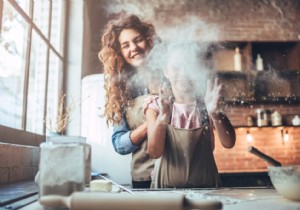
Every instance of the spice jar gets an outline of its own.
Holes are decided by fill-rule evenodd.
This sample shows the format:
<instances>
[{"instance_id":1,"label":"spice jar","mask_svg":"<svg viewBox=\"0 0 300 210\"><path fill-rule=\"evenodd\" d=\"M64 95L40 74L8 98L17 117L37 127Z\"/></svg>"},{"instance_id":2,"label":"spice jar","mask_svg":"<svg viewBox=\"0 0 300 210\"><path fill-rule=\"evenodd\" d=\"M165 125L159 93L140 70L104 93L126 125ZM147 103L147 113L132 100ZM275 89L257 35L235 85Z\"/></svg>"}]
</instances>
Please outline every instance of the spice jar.
<instances>
[{"instance_id":1,"label":"spice jar","mask_svg":"<svg viewBox=\"0 0 300 210\"><path fill-rule=\"evenodd\" d=\"M293 126L299 126L300 124L300 119L298 115L295 115L293 119L292 118L292 122Z\"/></svg>"},{"instance_id":2,"label":"spice jar","mask_svg":"<svg viewBox=\"0 0 300 210\"><path fill-rule=\"evenodd\" d=\"M282 118L280 114L278 113L280 112L274 111L271 115L271 120L272 126L281 126L282 124Z\"/></svg>"},{"instance_id":3,"label":"spice jar","mask_svg":"<svg viewBox=\"0 0 300 210\"><path fill-rule=\"evenodd\" d=\"M258 109L256 110L257 114L257 126L260 127L264 126L268 126L268 115L267 110L260 108L262 109Z\"/></svg>"}]
</instances>

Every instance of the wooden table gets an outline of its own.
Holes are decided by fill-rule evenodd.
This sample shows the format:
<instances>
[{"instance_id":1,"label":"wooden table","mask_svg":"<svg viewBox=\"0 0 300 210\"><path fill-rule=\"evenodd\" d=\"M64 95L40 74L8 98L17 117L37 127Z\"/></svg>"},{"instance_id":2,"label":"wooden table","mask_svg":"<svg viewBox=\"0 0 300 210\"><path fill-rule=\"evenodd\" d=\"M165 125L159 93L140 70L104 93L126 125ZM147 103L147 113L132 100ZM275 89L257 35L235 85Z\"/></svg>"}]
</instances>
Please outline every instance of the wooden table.
<instances>
[{"instance_id":1,"label":"wooden table","mask_svg":"<svg viewBox=\"0 0 300 210\"><path fill-rule=\"evenodd\" d=\"M291 201L284 198L280 195L272 188L221 188L217 189L200 189L168 190L160 190L162 191L154 190L133 190L137 194L143 193L146 197L148 193L183 193L187 198L192 199L215 200L221 201L223 204L223 210L251 210L255 209L260 210L260 209L265 210L271 209L272 210L296 210L300 209L300 201ZM25 210L45 210L37 201L31 204L20 209Z\"/></svg>"}]
</instances>

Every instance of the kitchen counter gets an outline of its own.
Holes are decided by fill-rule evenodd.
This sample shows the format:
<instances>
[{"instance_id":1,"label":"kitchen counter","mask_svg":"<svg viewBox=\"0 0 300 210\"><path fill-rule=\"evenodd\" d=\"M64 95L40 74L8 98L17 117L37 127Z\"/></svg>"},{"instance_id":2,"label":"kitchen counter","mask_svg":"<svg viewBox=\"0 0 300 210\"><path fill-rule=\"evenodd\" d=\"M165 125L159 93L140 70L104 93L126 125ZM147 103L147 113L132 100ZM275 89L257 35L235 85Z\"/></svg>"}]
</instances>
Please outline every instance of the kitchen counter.
<instances>
[{"instance_id":1,"label":"kitchen counter","mask_svg":"<svg viewBox=\"0 0 300 210\"><path fill-rule=\"evenodd\" d=\"M300 210L300 201L294 201L288 200L279 195L274 188L269 188L257 187L255 188L230 188L208 189L186 189L176 190L172 189L156 190L133 190L137 194L145 194L145 196L150 193L160 194L165 193L180 193L185 194L186 197L190 199L203 200L215 200L223 202L223 210L246 210L261 209L265 210L269 209L276 210ZM22 210L45 210L37 201L22 208Z\"/></svg>"},{"instance_id":2,"label":"kitchen counter","mask_svg":"<svg viewBox=\"0 0 300 210\"><path fill-rule=\"evenodd\" d=\"M271 187L273 186L267 171L254 171L252 172L236 172L220 173L219 172L223 187Z\"/></svg>"}]
</instances>

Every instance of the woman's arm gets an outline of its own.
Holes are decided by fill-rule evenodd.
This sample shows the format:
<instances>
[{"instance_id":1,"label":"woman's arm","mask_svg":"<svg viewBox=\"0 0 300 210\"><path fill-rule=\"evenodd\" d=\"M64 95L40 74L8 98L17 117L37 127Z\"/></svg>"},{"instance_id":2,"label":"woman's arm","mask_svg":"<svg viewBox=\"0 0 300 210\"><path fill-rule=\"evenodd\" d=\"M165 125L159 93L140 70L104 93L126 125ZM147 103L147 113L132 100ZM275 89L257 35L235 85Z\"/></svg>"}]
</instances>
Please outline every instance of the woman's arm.
<instances>
[{"instance_id":1,"label":"woman's arm","mask_svg":"<svg viewBox=\"0 0 300 210\"><path fill-rule=\"evenodd\" d=\"M139 147L138 145L144 140L145 140L147 133L147 122L144 123L138 127L136 129L132 130L129 129L125 118L123 118L119 124L114 126L113 129L112 140L113 146L116 152L122 155L125 155L133 152L137 150Z\"/></svg>"},{"instance_id":2,"label":"woman's arm","mask_svg":"<svg viewBox=\"0 0 300 210\"><path fill-rule=\"evenodd\" d=\"M130 136L130 137L132 144L136 145L140 145L145 139L147 136L147 122L145 122L139 126L135 129L131 131Z\"/></svg>"}]
</instances>

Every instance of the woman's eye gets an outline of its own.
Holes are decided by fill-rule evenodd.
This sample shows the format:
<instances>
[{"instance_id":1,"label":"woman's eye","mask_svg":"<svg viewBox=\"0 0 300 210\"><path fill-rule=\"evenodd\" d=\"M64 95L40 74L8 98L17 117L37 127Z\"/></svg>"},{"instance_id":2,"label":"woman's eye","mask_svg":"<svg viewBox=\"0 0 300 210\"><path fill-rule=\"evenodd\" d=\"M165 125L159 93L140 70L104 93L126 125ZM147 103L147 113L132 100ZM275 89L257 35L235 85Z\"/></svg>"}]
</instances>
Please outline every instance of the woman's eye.
<instances>
[{"instance_id":1,"label":"woman's eye","mask_svg":"<svg viewBox=\"0 0 300 210\"><path fill-rule=\"evenodd\" d=\"M127 49L129 46L130 45L122 45L122 49Z\"/></svg>"},{"instance_id":2,"label":"woman's eye","mask_svg":"<svg viewBox=\"0 0 300 210\"><path fill-rule=\"evenodd\" d=\"M143 37L139 37L136 41L139 43L144 41L144 38Z\"/></svg>"}]
</instances>

